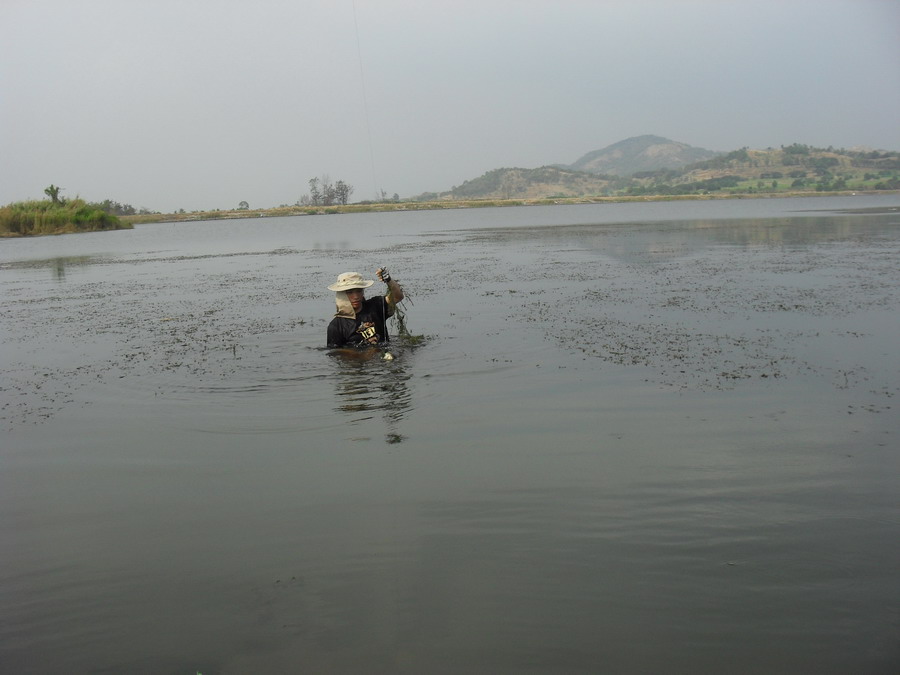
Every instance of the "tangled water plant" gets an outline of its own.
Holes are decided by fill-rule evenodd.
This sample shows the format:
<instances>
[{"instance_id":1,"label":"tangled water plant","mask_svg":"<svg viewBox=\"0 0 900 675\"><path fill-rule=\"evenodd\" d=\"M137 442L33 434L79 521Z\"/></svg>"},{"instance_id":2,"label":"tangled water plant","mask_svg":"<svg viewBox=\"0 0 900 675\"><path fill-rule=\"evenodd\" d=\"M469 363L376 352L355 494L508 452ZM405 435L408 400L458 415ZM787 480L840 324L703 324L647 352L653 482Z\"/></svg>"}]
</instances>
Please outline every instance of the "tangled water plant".
<instances>
[{"instance_id":1,"label":"tangled water plant","mask_svg":"<svg viewBox=\"0 0 900 675\"><path fill-rule=\"evenodd\" d=\"M415 335L411 334L408 328L406 320L406 315L405 311L400 304L396 305L393 317L396 323L400 339L403 344L409 346L420 346L425 340L425 335Z\"/></svg>"}]
</instances>

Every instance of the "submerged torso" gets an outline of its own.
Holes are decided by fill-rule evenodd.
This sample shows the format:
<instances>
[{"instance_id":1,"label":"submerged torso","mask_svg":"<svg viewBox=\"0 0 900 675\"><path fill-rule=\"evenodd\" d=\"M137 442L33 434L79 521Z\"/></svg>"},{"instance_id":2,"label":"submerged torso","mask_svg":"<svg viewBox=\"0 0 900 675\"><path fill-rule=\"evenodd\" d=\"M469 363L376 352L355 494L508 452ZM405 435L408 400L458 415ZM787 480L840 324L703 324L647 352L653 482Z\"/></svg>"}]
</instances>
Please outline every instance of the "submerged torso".
<instances>
[{"instance_id":1,"label":"submerged torso","mask_svg":"<svg viewBox=\"0 0 900 675\"><path fill-rule=\"evenodd\" d=\"M334 317L328 327L327 334L327 346L332 347L355 346L385 342L389 341L386 324L386 320L392 313L382 295L363 300L362 306L355 319L347 317L338 316Z\"/></svg>"}]
</instances>

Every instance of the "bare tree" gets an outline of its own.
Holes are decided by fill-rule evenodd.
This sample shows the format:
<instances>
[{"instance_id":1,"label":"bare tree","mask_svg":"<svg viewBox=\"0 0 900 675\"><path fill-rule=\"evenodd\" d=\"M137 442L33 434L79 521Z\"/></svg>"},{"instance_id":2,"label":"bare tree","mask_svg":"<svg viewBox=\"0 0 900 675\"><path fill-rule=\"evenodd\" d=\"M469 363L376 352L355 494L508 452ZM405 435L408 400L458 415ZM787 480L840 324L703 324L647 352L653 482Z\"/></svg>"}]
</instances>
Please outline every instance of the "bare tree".
<instances>
[{"instance_id":1,"label":"bare tree","mask_svg":"<svg viewBox=\"0 0 900 675\"><path fill-rule=\"evenodd\" d=\"M340 204L345 205L347 204L353 191L353 187L342 180L338 180L335 185L335 195Z\"/></svg>"},{"instance_id":2,"label":"bare tree","mask_svg":"<svg viewBox=\"0 0 900 675\"><path fill-rule=\"evenodd\" d=\"M319 178L313 178L308 181L310 187L309 200L312 205L318 205L322 204L322 194L319 188Z\"/></svg>"},{"instance_id":3,"label":"bare tree","mask_svg":"<svg viewBox=\"0 0 900 675\"><path fill-rule=\"evenodd\" d=\"M326 173L320 178L313 178L308 181L310 188L310 193L303 195L297 203L298 205L327 206L338 204L346 205L354 189L351 185L342 180L332 183L330 178Z\"/></svg>"},{"instance_id":4,"label":"bare tree","mask_svg":"<svg viewBox=\"0 0 900 675\"><path fill-rule=\"evenodd\" d=\"M330 178L326 173L321 177L322 187L321 193L322 197L322 204L326 206L330 206L334 204L336 199L334 186L331 182Z\"/></svg>"}]
</instances>

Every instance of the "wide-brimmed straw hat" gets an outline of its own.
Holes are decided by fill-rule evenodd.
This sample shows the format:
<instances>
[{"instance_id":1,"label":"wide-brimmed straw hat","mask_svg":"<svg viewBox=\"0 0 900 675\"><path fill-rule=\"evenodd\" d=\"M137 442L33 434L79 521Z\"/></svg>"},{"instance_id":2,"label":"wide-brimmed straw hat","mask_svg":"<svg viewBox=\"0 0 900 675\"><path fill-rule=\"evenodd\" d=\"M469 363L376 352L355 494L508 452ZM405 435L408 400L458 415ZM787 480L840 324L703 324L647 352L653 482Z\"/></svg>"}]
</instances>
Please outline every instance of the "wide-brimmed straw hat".
<instances>
[{"instance_id":1,"label":"wide-brimmed straw hat","mask_svg":"<svg viewBox=\"0 0 900 675\"><path fill-rule=\"evenodd\" d=\"M353 272L339 274L335 283L328 286L328 289L334 291L346 291L352 289L361 289L370 287L375 283L374 280L365 280L359 273Z\"/></svg>"}]
</instances>

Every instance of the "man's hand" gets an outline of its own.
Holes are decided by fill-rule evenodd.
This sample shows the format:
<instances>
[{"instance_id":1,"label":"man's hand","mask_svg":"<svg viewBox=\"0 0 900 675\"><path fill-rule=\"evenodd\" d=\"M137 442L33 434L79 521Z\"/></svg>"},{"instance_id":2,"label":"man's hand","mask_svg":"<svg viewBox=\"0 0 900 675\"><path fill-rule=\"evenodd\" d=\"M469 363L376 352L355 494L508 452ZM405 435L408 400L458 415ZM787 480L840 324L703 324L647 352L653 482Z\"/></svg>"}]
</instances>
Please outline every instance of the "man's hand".
<instances>
[{"instance_id":1,"label":"man's hand","mask_svg":"<svg viewBox=\"0 0 900 675\"><path fill-rule=\"evenodd\" d=\"M404 294L402 289L398 283L393 279L385 266L376 270L376 274L380 280L387 284L388 288L386 299L390 305L395 305L404 299Z\"/></svg>"}]
</instances>

